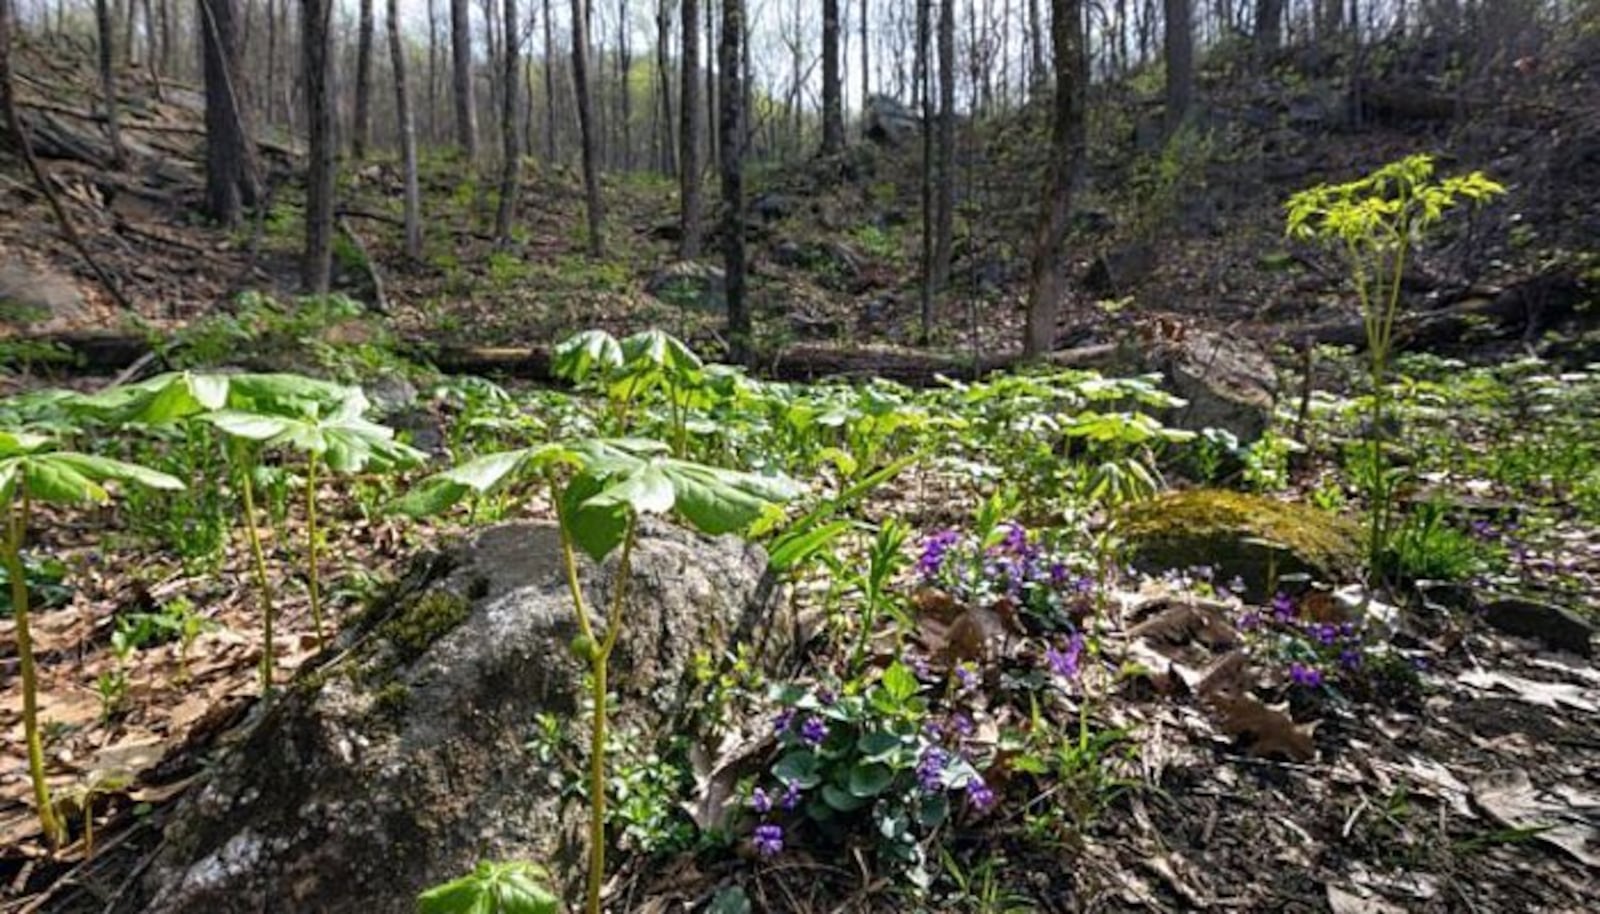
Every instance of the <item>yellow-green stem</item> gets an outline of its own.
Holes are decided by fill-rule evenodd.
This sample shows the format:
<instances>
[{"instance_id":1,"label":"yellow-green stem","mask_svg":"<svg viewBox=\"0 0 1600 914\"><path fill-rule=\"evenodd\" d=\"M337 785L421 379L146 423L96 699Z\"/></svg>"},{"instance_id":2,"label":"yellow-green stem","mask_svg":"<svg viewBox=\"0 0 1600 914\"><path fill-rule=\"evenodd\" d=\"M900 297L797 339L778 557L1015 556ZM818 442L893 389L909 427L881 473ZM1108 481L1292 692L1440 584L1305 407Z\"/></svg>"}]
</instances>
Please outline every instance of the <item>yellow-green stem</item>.
<instances>
[{"instance_id":1,"label":"yellow-green stem","mask_svg":"<svg viewBox=\"0 0 1600 914\"><path fill-rule=\"evenodd\" d=\"M313 619L318 647L323 647L325 642L323 619L321 609L319 582L319 539L316 495L318 460L315 452L308 454L306 490L306 505L308 548L308 588L311 612Z\"/></svg>"},{"instance_id":2,"label":"yellow-green stem","mask_svg":"<svg viewBox=\"0 0 1600 914\"><path fill-rule=\"evenodd\" d=\"M264 641L261 665L261 678L264 693L271 690L273 682L274 652L274 613L272 592L267 573L265 558L255 517L256 513L250 467L242 462L239 468L241 480L241 492L244 505L247 536L252 555L255 576L262 603L264 622Z\"/></svg>"},{"instance_id":3,"label":"yellow-green stem","mask_svg":"<svg viewBox=\"0 0 1600 914\"><path fill-rule=\"evenodd\" d=\"M29 771L42 830L48 842L58 846L64 842L66 835L64 825L56 815L46 778L41 736L38 724L37 689L37 675L32 646L26 577L21 557L28 512L27 498L24 494L20 505L7 507L4 559L10 583L23 695L23 716ZM16 483L19 490L24 488L26 480L19 478Z\"/></svg>"}]
</instances>

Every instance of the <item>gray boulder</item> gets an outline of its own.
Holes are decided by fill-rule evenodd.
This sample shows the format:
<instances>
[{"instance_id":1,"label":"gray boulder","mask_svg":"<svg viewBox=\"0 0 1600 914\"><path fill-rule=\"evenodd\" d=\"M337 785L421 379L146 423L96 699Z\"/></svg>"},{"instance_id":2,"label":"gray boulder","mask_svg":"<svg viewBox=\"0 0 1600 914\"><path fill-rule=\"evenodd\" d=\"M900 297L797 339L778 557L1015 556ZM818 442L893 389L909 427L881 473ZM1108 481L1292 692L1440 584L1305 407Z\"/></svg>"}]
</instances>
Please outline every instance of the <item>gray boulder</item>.
<instances>
[{"instance_id":1,"label":"gray boulder","mask_svg":"<svg viewBox=\"0 0 1600 914\"><path fill-rule=\"evenodd\" d=\"M82 316L84 301L74 280L48 267L31 264L18 259L0 259L0 324L8 324L18 328L67 320Z\"/></svg>"},{"instance_id":2,"label":"gray boulder","mask_svg":"<svg viewBox=\"0 0 1600 914\"><path fill-rule=\"evenodd\" d=\"M920 125L917 116L898 100L886 95L873 95L867 99L864 114L864 133L867 138L880 145L891 147L900 147L906 145L918 135Z\"/></svg>"},{"instance_id":3,"label":"gray boulder","mask_svg":"<svg viewBox=\"0 0 1600 914\"><path fill-rule=\"evenodd\" d=\"M1234 433L1243 444L1258 439L1270 426L1279 382L1271 358L1259 345L1239 335L1228 336L1207 331L1188 330L1181 339L1158 344L1144 355L1145 369L1162 374L1168 390L1189 402L1167 421L1184 429L1224 428Z\"/></svg>"},{"instance_id":4,"label":"gray boulder","mask_svg":"<svg viewBox=\"0 0 1600 914\"><path fill-rule=\"evenodd\" d=\"M306 674L260 713L251 730L219 757L206 782L181 804L167 830L163 848L125 910L164 914L364 914L413 911L417 891L467 872L479 858L539 861L569 881L581 867L583 807L560 799L562 778L526 750L540 713L556 713L573 733L587 733L587 718L579 716L584 677L568 646L577 630L561 571L559 536L549 524L513 523L484 530L466 543L423 560L393 596L345 634L322 667ZM647 524L632 559L624 631L612 661L612 687L621 697L618 724L647 730L664 722L692 683L689 671L696 652L720 653L737 641L756 643L757 654L771 661L783 656L791 627L774 619L764 554L733 538L706 539L661 524ZM582 584L592 605L602 607L615 582L615 560L599 570L585 565Z\"/></svg>"}]
</instances>

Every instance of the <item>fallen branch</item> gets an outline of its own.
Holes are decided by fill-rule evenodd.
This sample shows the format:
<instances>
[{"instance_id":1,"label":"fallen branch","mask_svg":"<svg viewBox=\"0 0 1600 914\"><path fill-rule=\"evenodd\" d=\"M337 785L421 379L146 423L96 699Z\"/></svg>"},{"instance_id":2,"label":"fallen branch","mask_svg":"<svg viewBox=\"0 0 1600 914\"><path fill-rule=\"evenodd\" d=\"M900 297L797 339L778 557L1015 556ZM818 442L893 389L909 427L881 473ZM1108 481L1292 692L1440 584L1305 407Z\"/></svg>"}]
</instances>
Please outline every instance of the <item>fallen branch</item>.
<instances>
[{"instance_id":1,"label":"fallen branch","mask_svg":"<svg viewBox=\"0 0 1600 914\"><path fill-rule=\"evenodd\" d=\"M390 310L382 277L369 250L350 225L347 219L340 217L337 222L338 229L350 242L360 254L362 264L372 284L374 293L373 310L380 315L388 315Z\"/></svg>"}]
</instances>

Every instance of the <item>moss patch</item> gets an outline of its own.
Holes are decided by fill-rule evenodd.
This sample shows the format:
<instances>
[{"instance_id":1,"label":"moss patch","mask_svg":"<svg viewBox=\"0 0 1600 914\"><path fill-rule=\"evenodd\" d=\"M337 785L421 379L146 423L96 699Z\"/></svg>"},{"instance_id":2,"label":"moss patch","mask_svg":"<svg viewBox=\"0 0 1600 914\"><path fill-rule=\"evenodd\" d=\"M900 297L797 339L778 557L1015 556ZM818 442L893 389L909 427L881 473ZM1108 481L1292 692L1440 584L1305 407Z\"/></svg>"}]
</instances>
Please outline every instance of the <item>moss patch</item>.
<instances>
[{"instance_id":1,"label":"moss patch","mask_svg":"<svg viewBox=\"0 0 1600 914\"><path fill-rule=\"evenodd\" d=\"M1136 563L1148 570L1180 569L1202 565L1213 566L1222 581L1238 575L1258 598L1268 586L1271 574L1307 573L1326 581L1351 575L1360 567L1360 531L1349 521L1311 507L1228 490L1197 489L1166 494L1130 507L1123 512L1120 529L1132 548Z\"/></svg>"},{"instance_id":2,"label":"moss patch","mask_svg":"<svg viewBox=\"0 0 1600 914\"><path fill-rule=\"evenodd\" d=\"M462 623L470 615L471 604L468 598L442 589L433 589L416 596L407 602L396 616L383 624L379 630L380 634L391 642L404 660L414 659L426 651L430 645L442 635Z\"/></svg>"}]
</instances>

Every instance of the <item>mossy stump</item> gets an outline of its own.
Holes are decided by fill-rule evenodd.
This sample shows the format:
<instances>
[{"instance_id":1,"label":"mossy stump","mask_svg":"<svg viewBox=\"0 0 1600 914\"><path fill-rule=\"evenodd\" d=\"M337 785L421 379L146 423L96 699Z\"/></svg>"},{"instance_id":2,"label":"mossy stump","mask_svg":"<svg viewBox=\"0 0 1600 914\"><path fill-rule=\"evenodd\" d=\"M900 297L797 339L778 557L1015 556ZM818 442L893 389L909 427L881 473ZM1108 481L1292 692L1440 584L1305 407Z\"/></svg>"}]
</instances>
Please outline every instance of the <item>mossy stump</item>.
<instances>
[{"instance_id":1,"label":"mossy stump","mask_svg":"<svg viewBox=\"0 0 1600 914\"><path fill-rule=\"evenodd\" d=\"M1361 567L1360 529L1349 520L1311 507L1266 497L1218 489L1195 489L1169 493L1131 506L1122 512L1118 528L1130 546L1135 566L1150 572L1205 566L1212 568L1219 582L1242 578L1249 599L1265 599L1276 578L1303 573L1321 581L1337 581L1354 575Z\"/></svg>"}]
</instances>

